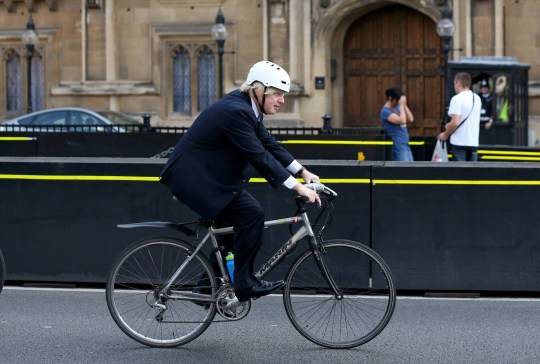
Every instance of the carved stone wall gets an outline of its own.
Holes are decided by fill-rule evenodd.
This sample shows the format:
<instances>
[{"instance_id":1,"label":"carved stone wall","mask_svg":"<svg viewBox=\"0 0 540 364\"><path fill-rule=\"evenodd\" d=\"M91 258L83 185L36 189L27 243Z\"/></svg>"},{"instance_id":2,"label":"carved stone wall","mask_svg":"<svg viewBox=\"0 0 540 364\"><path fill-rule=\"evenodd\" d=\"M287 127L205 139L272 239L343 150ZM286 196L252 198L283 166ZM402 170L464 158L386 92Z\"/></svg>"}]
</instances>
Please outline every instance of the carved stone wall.
<instances>
[{"instance_id":1,"label":"carved stone wall","mask_svg":"<svg viewBox=\"0 0 540 364\"><path fill-rule=\"evenodd\" d=\"M269 59L287 69L289 68L289 1L285 0L269 0L269 28L268 32L269 46Z\"/></svg>"},{"instance_id":2,"label":"carved stone wall","mask_svg":"<svg viewBox=\"0 0 540 364\"><path fill-rule=\"evenodd\" d=\"M292 78L292 95L288 96L285 111L275 118L276 123L315 126L322 125L321 115L331 112L334 125L340 126L344 88L342 66L343 42L347 29L359 18L375 9L394 3L404 5L424 14L435 22L440 16L440 10L445 0L137 0L116 0L98 1L100 7L87 9L86 40L84 37L83 0L0 0L0 47L17 46L24 49L19 41L30 9L40 37L39 47L43 49L45 73L45 107L78 105L96 108L115 108L129 112L151 111L157 114L153 121L176 125L189 125L196 115L183 116L170 113L171 71L167 51L171 45L181 43L215 45L210 30L220 6L223 10L229 35L225 45L224 66L224 83L226 92L239 86L253 63L266 56L289 70ZM464 52L454 51L455 58L463 55L469 41L471 53L486 54L492 52L494 39L504 39L503 55L515 56L522 62L531 64L530 111L540 116L540 17L540 3L536 0L449 0L450 8L457 11L455 48L463 48ZM492 25L490 12L504 13L504 37L496 37L496 20ZM0 95L4 93L4 71L0 75ZM4 117L5 100L0 100L0 120ZM324 88L315 88L315 77L324 81ZM503 8L489 9L491 1ZM113 16L107 19L107 10Z\"/></svg>"}]
</instances>

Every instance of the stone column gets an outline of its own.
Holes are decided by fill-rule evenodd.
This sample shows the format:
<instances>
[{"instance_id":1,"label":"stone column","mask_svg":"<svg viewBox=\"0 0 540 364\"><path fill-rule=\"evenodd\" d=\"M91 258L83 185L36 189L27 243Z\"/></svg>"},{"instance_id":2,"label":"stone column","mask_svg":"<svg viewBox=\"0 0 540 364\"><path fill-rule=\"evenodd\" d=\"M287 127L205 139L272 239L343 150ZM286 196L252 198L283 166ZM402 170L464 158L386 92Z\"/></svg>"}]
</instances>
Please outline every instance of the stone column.
<instances>
[{"instance_id":1,"label":"stone column","mask_svg":"<svg viewBox=\"0 0 540 364\"><path fill-rule=\"evenodd\" d=\"M504 16L503 14L504 0L495 0L495 26L494 24L495 32L495 56L504 56Z\"/></svg>"},{"instance_id":2,"label":"stone column","mask_svg":"<svg viewBox=\"0 0 540 364\"><path fill-rule=\"evenodd\" d=\"M116 41L115 27L114 0L107 0L105 3L105 36L106 80L109 83L117 80L116 47L115 41ZM117 96L110 96L109 103L109 108L112 110L119 110Z\"/></svg>"},{"instance_id":3,"label":"stone column","mask_svg":"<svg viewBox=\"0 0 540 364\"><path fill-rule=\"evenodd\" d=\"M465 35L465 56L469 57L473 55L472 52L472 27L471 0L465 0Z\"/></svg>"},{"instance_id":4,"label":"stone column","mask_svg":"<svg viewBox=\"0 0 540 364\"><path fill-rule=\"evenodd\" d=\"M87 15L86 0L81 0L81 56L82 60L81 65L81 82L85 82L87 78L87 25L86 27L87 21Z\"/></svg>"},{"instance_id":5,"label":"stone column","mask_svg":"<svg viewBox=\"0 0 540 364\"><path fill-rule=\"evenodd\" d=\"M267 60L269 56L269 47L268 43L269 31L268 32L269 27L268 20L269 20L268 11L269 6L268 5L268 0L262 0L262 50L263 58L261 59Z\"/></svg>"},{"instance_id":6,"label":"stone column","mask_svg":"<svg viewBox=\"0 0 540 364\"><path fill-rule=\"evenodd\" d=\"M269 0L269 22L268 33L269 55L269 59L287 69L289 68L289 25L288 20L289 4L287 0Z\"/></svg>"},{"instance_id":7,"label":"stone column","mask_svg":"<svg viewBox=\"0 0 540 364\"><path fill-rule=\"evenodd\" d=\"M303 65L303 80L305 92L310 94L312 85L311 78L312 77L311 70L311 59L312 55L311 38L312 36L311 31L312 27L311 18L312 11L311 6L311 1L307 0L308 1L304 1L303 14L304 14L303 25L303 48L304 50L302 63ZM330 85L330 82L327 83Z\"/></svg>"},{"instance_id":8,"label":"stone column","mask_svg":"<svg viewBox=\"0 0 540 364\"><path fill-rule=\"evenodd\" d=\"M453 1L453 7L452 16L455 27L455 31L452 40L453 55L452 58L454 60L458 60L460 57L460 53L459 48L461 48L460 29L460 8L459 1Z\"/></svg>"}]
</instances>

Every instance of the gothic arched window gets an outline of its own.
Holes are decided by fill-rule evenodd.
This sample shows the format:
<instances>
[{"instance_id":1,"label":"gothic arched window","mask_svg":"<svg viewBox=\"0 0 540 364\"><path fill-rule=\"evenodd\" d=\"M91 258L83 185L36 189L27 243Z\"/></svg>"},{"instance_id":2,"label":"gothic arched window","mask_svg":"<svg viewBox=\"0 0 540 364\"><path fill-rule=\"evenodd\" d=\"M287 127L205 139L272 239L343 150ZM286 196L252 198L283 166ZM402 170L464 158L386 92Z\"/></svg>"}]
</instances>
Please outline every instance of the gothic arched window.
<instances>
[{"instance_id":1,"label":"gothic arched window","mask_svg":"<svg viewBox=\"0 0 540 364\"><path fill-rule=\"evenodd\" d=\"M189 52L183 47L179 46L173 50L173 112L187 114L191 114L191 62Z\"/></svg>"},{"instance_id":2,"label":"gothic arched window","mask_svg":"<svg viewBox=\"0 0 540 364\"><path fill-rule=\"evenodd\" d=\"M5 53L5 58L6 83L5 81L6 109L6 113L17 113L22 111L22 100L21 59L17 52L11 49Z\"/></svg>"},{"instance_id":3,"label":"gothic arched window","mask_svg":"<svg viewBox=\"0 0 540 364\"><path fill-rule=\"evenodd\" d=\"M216 100L216 66L215 55L210 48L204 45L198 53L197 62L198 84L198 110L201 111Z\"/></svg>"}]
</instances>

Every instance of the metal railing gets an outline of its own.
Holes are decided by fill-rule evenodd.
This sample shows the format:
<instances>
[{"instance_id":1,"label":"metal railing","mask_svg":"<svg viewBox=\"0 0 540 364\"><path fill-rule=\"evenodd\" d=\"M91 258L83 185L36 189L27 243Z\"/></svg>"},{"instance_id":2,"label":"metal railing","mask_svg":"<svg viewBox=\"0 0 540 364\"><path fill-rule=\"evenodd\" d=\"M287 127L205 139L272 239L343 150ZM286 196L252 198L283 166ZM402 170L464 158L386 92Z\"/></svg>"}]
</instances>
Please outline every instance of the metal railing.
<instances>
[{"instance_id":1,"label":"metal railing","mask_svg":"<svg viewBox=\"0 0 540 364\"><path fill-rule=\"evenodd\" d=\"M12 125L0 125L0 132L11 133L22 133L20 132L29 133L137 133L145 131L143 125L74 125L70 126L66 125L44 125L34 126Z\"/></svg>"},{"instance_id":2,"label":"metal railing","mask_svg":"<svg viewBox=\"0 0 540 364\"><path fill-rule=\"evenodd\" d=\"M73 125L69 126L63 125L47 125L33 126L11 125L0 125L0 132L3 133L146 133L177 134L185 134L189 129L189 127L180 127L162 126L148 127L144 125ZM273 135L364 135L368 136L383 135L382 128L333 128L329 130L313 127L267 127L268 131Z\"/></svg>"}]
</instances>

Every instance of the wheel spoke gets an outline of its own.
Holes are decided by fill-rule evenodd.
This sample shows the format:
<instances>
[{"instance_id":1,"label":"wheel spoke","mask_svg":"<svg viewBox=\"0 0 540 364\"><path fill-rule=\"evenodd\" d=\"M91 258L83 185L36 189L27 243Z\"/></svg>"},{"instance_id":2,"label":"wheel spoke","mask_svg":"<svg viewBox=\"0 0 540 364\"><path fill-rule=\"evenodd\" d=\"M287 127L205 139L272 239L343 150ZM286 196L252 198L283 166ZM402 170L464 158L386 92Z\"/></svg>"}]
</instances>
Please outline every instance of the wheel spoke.
<instances>
[{"instance_id":1,"label":"wheel spoke","mask_svg":"<svg viewBox=\"0 0 540 364\"><path fill-rule=\"evenodd\" d=\"M391 318L395 304L395 291L389 269L379 256L368 248L357 243L345 241L331 241L325 243L326 253L321 255L329 273L342 295L337 298L324 278L311 252L304 253L293 265L287 278L284 294L284 302L287 313L292 322L301 334L318 345L334 348L348 348L364 344L379 334ZM387 286L380 288L366 288L368 282L372 282L374 276L384 278Z\"/></svg>"},{"instance_id":2,"label":"wheel spoke","mask_svg":"<svg viewBox=\"0 0 540 364\"><path fill-rule=\"evenodd\" d=\"M202 333L212 321L215 314L215 305L205 305L183 300L170 299L160 293L163 287L188 257L190 247L183 243L168 239L151 240L137 244L126 252L113 269L107 285L107 303L111 314L120 328L133 339L150 346L175 346L189 342ZM170 289L191 292L203 278L207 283L208 295L215 295L215 276L210 265L204 257L196 255L171 284ZM160 314L161 320L157 319Z\"/></svg>"}]
</instances>

